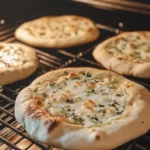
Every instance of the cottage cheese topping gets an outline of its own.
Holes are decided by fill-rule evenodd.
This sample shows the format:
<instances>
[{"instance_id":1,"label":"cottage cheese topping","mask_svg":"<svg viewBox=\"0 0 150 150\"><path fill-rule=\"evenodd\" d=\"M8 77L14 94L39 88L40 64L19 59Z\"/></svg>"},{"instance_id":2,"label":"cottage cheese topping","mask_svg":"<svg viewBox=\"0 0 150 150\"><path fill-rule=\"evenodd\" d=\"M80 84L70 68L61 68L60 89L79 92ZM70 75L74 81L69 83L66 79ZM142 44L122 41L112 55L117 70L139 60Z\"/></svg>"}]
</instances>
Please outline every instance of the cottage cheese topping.
<instances>
[{"instance_id":1,"label":"cottage cheese topping","mask_svg":"<svg viewBox=\"0 0 150 150\"><path fill-rule=\"evenodd\" d=\"M150 60L150 39L134 34L130 35L126 36L128 37L122 37L118 38L115 40L110 42L106 47L109 53L110 54L116 57L121 60L126 60L136 62L149 62Z\"/></svg>"},{"instance_id":2,"label":"cottage cheese topping","mask_svg":"<svg viewBox=\"0 0 150 150\"><path fill-rule=\"evenodd\" d=\"M126 90L121 88L116 80L112 78L106 78L97 79L95 76L88 73L81 74L73 72L61 77L56 81L50 83L46 82L42 85L34 87L33 91L34 95L38 97L43 101L45 105L45 109L54 117L58 116L62 117L66 117L70 123L79 124L87 126L90 126L102 124L112 120L112 119L120 116L125 110L126 105L126 101L129 95Z\"/></svg>"},{"instance_id":3,"label":"cottage cheese topping","mask_svg":"<svg viewBox=\"0 0 150 150\"><path fill-rule=\"evenodd\" d=\"M7 46L0 45L0 68L14 68L20 66L22 66L25 62L25 58L23 58L24 53L23 52L21 48L19 47L7 45Z\"/></svg>"}]
</instances>

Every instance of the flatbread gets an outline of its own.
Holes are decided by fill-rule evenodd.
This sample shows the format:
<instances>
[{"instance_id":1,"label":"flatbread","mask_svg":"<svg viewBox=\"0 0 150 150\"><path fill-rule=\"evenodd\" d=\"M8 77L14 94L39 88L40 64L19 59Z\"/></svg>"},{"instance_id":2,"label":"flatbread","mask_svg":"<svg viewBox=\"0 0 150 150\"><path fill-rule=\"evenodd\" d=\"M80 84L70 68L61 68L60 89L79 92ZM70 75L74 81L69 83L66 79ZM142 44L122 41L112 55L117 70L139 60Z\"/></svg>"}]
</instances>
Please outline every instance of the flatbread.
<instances>
[{"instance_id":1,"label":"flatbread","mask_svg":"<svg viewBox=\"0 0 150 150\"><path fill-rule=\"evenodd\" d=\"M29 76L37 69L38 65L38 61L35 50L34 49L29 47L22 44L12 43L5 43L1 42L0 45L0 85L5 85L25 78Z\"/></svg>"},{"instance_id":2,"label":"flatbread","mask_svg":"<svg viewBox=\"0 0 150 150\"><path fill-rule=\"evenodd\" d=\"M93 55L95 59L103 65L106 69L111 70L118 73L122 75L126 75L143 78L150 78L150 32L142 32L137 31L139 32L126 32L122 33L103 42L99 44L93 52Z\"/></svg>"},{"instance_id":3,"label":"flatbread","mask_svg":"<svg viewBox=\"0 0 150 150\"><path fill-rule=\"evenodd\" d=\"M21 41L32 46L48 48L60 48L76 46L91 42L95 40L96 40L99 35L99 31L96 27L94 23L89 19L84 17L71 15L65 15L63 16L48 16L44 17L31 21L25 23L18 28L15 33L16 38Z\"/></svg>"},{"instance_id":4,"label":"flatbread","mask_svg":"<svg viewBox=\"0 0 150 150\"><path fill-rule=\"evenodd\" d=\"M25 127L27 131L32 137L52 146L69 150L81 150L85 149L92 150L103 150L112 149L147 132L150 126L150 103L149 99L150 95L149 91L142 86L126 79L112 72L89 68L67 68L53 71L52 71L38 78L30 85L19 93L15 105L15 115L17 120Z\"/></svg>"}]
</instances>

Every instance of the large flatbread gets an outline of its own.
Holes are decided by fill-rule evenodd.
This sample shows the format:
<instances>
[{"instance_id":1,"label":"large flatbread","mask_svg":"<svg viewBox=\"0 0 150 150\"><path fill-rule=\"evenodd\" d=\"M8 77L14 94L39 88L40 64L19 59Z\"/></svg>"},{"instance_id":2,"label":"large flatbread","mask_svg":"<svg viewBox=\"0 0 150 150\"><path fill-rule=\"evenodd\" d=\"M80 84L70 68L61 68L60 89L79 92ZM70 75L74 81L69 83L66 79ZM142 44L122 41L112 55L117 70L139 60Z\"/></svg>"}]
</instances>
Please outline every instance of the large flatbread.
<instances>
[{"instance_id":1,"label":"large flatbread","mask_svg":"<svg viewBox=\"0 0 150 150\"><path fill-rule=\"evenodd\" d=\"M112 149L147 132L150 126L150 103L149 99L150 95L149 91L142 86L126 79L112 72L89 68L66 68L55 71L52 71L38 78L30 85L19 93L15 105L15 114L16 118L26 129L31 136L49 145L69 150L81 150L85 149L92 150L103 150Z\"/></svg>"},{"instance_id":2,"label":"large flatbread","mask_svg":"<svg viewBox=\"0 0 150 150\"><path fill-rule=\"evenodd\" d=\"M126 32L122 33L103 42L97 46L93 53L94 58L99 62L106 68L110 70L114 71L122 75L126 75L138 77L143 78L150 78L150 32L142 31L144 32Z\"/></svg>"},{"instance_id":3,"label":"large flatbread","mask_svg":"<svg viewBox=\"0 0 150 150\"><path fill-rule=\"evenodd\" d=\"M25 23L18 28L15 33L16 38L21 41L32 46L50 48L61 48L75 46L91 42L95 40L96 40L99 35L99 31L96 27L94 23L89 19L84 17L71 15L66 15L64 16L48 16L44 17L31 21Z\"/></svg>"},{"instance_id":4,"label":"large flatbread","mask_svg":"<svg viewBox=\"0 0 150 150\"><path fill-rule=\"evenodd\" d=\"M0 85L5 85L25 78L29 76L37 69L38 65L38 61L35 50L34 49L29 47L22 44L12 43L2 43L1 41L0 46Z\"/></svg>"}]
</instances>

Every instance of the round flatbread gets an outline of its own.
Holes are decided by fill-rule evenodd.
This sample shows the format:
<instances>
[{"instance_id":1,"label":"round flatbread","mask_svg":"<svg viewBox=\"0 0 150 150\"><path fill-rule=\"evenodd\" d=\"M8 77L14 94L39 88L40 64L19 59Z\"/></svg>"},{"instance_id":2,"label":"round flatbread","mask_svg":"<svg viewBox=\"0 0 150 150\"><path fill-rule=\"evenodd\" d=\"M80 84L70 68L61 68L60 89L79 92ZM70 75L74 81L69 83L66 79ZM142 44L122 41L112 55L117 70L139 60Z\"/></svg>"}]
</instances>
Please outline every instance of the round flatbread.
<instances>
[{"instance_id":1,"label":"round flatbread","mask_svg":"<svg viewBox=\"0 0 150 150\"><path fill-rule=\"evenodd\" d=\"M71 15L66 15L64 16L48 16L44 17L25 23L18 28L15 33L16 38L21 41L32 46L50 48L62 48L67 47L76 46L94 41L95 40L96 40L99 35L99 31L96 27L94 23L89 19L84 17Z\"/></svg>"},{"instance_id":2,"label":"round flatbread","mask_svg":"<svg viewBox=\"0 0 150 150\"><path fill-rule=\"evenodd\" d=\"M38 66L38 61L35 50L29 47L22 44L12 43L2 43L1 41L0 46L0 85L5 85L25 78L32 74L37 68Z\"/></svg>"},{"instance_id":3,"label":"round flatbread","mask_svg":"<svg viewBox=\"0 0 150 150\"><path fill-rule=\"evenodd\" d=\"M146 32L142 31L144 32L126 32L122 33L103 42L97 46L93 53L94 58L99 62L106 68L122 75L126 75L138 77L143 78L150 78L150 32Z\"/></svg>"},{"instance_id":4,"label":"round flatbread","mask_svg":"<svg viewBox=\"0 0 150 150\"><path fill-rule=\"evenodd\" d=\"M16 118L26 129L31 136L49 145L61 148L68 149L81 150L85 149L92 150L96 150L103 149L101 150L112 149L147 132L150 126L150 103L149 99L150 95L149 91L142 86L136 83L130 81L112 72L89 68L66 68L55 71L51 71L35 80L31 85L21 91L16 99L15 108L15 114Z\"/></svg>"}]
</instances>

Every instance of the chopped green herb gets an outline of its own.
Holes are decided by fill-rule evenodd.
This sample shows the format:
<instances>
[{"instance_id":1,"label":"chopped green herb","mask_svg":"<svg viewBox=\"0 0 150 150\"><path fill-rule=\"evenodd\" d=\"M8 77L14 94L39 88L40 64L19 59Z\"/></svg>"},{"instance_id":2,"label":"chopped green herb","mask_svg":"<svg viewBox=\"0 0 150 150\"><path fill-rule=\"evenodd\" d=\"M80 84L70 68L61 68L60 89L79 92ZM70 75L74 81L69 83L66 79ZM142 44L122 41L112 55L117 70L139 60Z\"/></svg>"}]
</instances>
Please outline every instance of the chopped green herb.
<instances>
[{"instance_id":1,"label":"chopped green herb","mask_svg":"<svg viewBox=\"0 0 150 150\"><path fill-rule=\"evenodd\" d=\"M115 105L119 105L119 103L115 100L113 100L113 102Z\"/></svg>"},{"instance_id":2,"label":"chopped green herb","mask_svg":"<svg viewBox=\"0 0 150 150\"><path fill-rule=\"evenodd\" d=\"M63 72L65 73L63 74L68 75L68 72L66 71Z\"/></svg>"},{"instance_id":3,"label":"chopped green herb","mask_svg":"<svg viewBox=\"0 0 150 150\"><path fill-rule=\"evenodd\" d=\"M114 104L109 104L110 107L116 107L116 105Z\"/></svg>"},{"instance_id":4,"label":"chopped green herb","mask_svg":"<svg viewBox=\"0 0 150 150\"><path fill-rule=\"evenodd\" d=\"M116 96L120 97L124 95L122 93L118 93L117 92Z\"/></svg>"},{"instance_id":5,"label":"chopped green herb","mask_svg":"<svg viewBox=\"0 0 150 150\"><path fill-rule=\"evenodd\" d=\"M41 95L46 98L48 96L46 95L48 94L44 93Z\"/></svg>"},{"instance_id":6,"label":"chopped green herb","mask_svg":"<svg viewBox=\"0 0 150 150\"><path fill-rule=\"evenodd\" d=\"M100 104L97 105L100 107L104 107L104 105Z\"/></svg>"},{"instance_id":7,"label":"chopped green herb","mask_svg":"<svg viewBox=\"0 0 150 150\"><path fill-rule=\"evenodd\" d=\"M71 111L70 107L69 109L68 107L67 111Z\"/></svg>"},{"instance_id":8,"label":"chopped green herb","mask_svg":"<svg viewBox=\"0 0 150 150\"><path fill-rule=\"evenodd\" d=\"M67 99L66 102L68 103L72 103L70 104L74 103L73 99Z\"/></svg>"},{"instance_id":9,"label":"chopped green herb","mask_svg":"<svg viewBox=\"0 0 150 150\"><path fill-rule=\"evenodd\" d=\"M74 120L75 123L79 124L83 124L84 121L85 120L74 113L70 113L72 114L68 114L68 117Z\"/></svg>"},{"instance_id":10,"label":"chopped green herb","mask_svg":"<svg viewBox=\"0 0 150 150\"><path fill-rule=\"evenodd\" d=\"M99 94L94 90L96 89L93 89L86 91L88 96L89 95L92 93L95 94Z\"/></svg>"},{"instance_id":11,"label":"chopped green herb","mask_svg":"<svg viewBox=\"0 0 150 150\"><path fill-rule=\"evenodd\" d=\"M118 110L117 106L113 103L114 104L109 104L110 107L114 107L116 110L117 112Z\"/></svg>"},{"instance_id":12,"label":"chopped green herb","mask_svg":"<svg viewBox=\"0 0 150 150\"><path fill-rule=\"evenodd\" d=\"M91 77L91 75L88 71L86 75L87 77Z\"/></svg>"},{"instance_id":13,"label":"chopped green herb","mask_svg":"<svg viewBox=\"0 0 150 150\"><path fill-rule=\"evenodd\" d=\"M53 87L55 84L56 83L53 82L49 83L49 86Z\"/></svg>"},{"instance_id":14,"label":"chopped green herb","mask_svg":"<svg viewBox=\"0 0 150 150\"><path fill-rule=\"evenodd\" d=\"M82 98L80 97L78 97L73 100L78 101L82 100Z\"/></svg>"},{"instance_id":15,"label":"chopped green herb","mask_svg":"<svg viewBox=\"0 0 150 150\"><path fill-rule=\"evenodd\" d=\"M98 123L99 121L99 119L95 116L93 117L91 117L91 122Z\"/></svg>"},{"instance_id":16,"label":"chopped green herb","mask_svg":"<svg viewBox=\"0 0 150 150\"><path fill-rule=\"evenodd\" d=\"M32 91L34 92L35 93L39 90L36 89Z\"/></svg>"},{"instance_id":17,"label":"chopped green herb","mask_svg":"<svg viewBox=\"0 0 150 150\"><path fill-rule=\"evenodd\" d=\"M123 112L124 111L117 111L117 115L121 115Z\"/></svg>"},{"instance_id":18,"label":"chopped green herb","mask_svg":"<svg viewBox=\"0 0 150 150\"><path fill-rule=\"evenodd\" d=\"M102 113L105 114L106 113L106 109L102 109L98 111L100 112L98 113Z\"/></svg>"},{"instance_id":19,"label":"chopped green herb","mask_svg":"<svg viewBox=\"0 0 150 150\"><path fill-rule=\"evenodd\" d=\"M48 101L48 105L51 105L50 101L49 103Z\"/></svg>"},{"instance_id":20,"label":"chopped green herb","mask_svg":"<svg viewBox=\"0 0 150 150\"><path fill-rule=\"evenodd\" d=\"M109 54L113 54L113 52L109 51Z\"/></svg>"}]
</instances>

